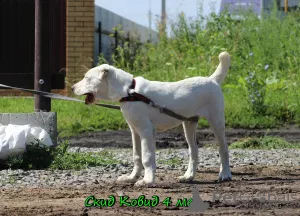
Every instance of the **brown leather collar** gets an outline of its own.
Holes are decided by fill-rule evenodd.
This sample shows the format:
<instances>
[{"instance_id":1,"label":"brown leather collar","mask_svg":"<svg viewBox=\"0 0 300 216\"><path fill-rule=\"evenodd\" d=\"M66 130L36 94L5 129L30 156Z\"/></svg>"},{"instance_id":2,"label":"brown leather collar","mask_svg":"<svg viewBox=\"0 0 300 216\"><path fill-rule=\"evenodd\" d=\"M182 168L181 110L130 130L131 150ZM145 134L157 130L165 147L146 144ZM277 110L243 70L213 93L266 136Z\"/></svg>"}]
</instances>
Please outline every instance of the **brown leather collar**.
<instances>
[{"instance_id":1,"label":"brown leather collar","mask_svg":"<svg viewBox=\"0 0 300 216\"><path fill-rule=\"evenodd\" d=\"M132 93L128 93L128 96L126 97L121 98L119 102L125 102L130 101L132 102L137 101L141 101L147 104L148 104L152 101L150 99L138 93L134 92ZM134 89L136 85L136 82L134 78L131 85L129 88L130 89Z\"/></svg>"}]
</instances>

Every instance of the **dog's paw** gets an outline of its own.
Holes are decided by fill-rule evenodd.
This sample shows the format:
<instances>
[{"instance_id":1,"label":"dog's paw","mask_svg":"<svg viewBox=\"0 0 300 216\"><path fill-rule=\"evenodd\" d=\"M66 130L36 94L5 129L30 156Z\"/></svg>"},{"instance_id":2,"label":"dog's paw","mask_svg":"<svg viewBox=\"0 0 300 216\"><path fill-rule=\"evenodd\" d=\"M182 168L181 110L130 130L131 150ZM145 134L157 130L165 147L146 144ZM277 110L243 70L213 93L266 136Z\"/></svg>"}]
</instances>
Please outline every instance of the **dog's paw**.
<instances>
[{"instance_id":1,"label":"dog's paw","mask_svg":"<svg viewBox=\"0 0 300 216\"><path fill-rule=\"evenodd\" d=\"M193 181L194 177L194 176L189 175L191 176L184 175L182 176L180 176L176 179L180 182L189 182Z\"/></svg>"},{"instance_id":2,"label":"dog's paw","mask_svg":"<svg viewBox=\"0 0 300 216\"><path fill-rule=\"evenodd\" d=\"M155 183L151 181L147 181L143 179L142 180L138 180L134 185L136 187L143 187L141 186L146 187L153 187Z\"/></svg>"},{"instance_id":3,"label":"dog's paw","mask_svg":"<svg viewBox=\"0 0 300 216\"><path fill-rule=\"evenodd\" d=\"M138 177L133 177L127 174L128 175L123 175L118 178L117 181L117 182L128 183L135 183L137 181Z\"/></svg>"},{"instance_id":4,"label":"dog's paw","mask_svg":"<svg viewBox=\"0 0 300 216\"><path fill-rule=\"evenodd\" d=\"M232 180L232 176L230 171L224 172L226 171L223 171L219 173L219 177L218 180L219 182L230 181Z\"/></svg>"}]
</instances>

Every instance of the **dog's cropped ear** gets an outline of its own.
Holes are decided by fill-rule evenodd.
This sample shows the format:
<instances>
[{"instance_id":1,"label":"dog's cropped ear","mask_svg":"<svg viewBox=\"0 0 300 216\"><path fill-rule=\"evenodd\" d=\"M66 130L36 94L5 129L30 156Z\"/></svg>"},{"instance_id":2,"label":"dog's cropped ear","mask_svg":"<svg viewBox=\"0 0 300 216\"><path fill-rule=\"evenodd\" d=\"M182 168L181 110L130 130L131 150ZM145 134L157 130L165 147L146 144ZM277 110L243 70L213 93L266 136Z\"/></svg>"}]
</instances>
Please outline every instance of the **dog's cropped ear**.
<instances>
[{"instance_id":1,"label":"dog's cropped ear","mask_svg":"<svg viewBox=\"0 0 300 216\"><path fill-rule=\"evenodd\" d=\"M110 68L110 66L106 64L104 66L103 64L101 70L105 72L109 72Z\"/></svg>"},{"instance_id":2,"label":"dog's cropped ear","mask_svg":"<svg viewBox=\"0 0 300 216\"><path fill-rule=\"evenodd\" d=\"M100 69L99 79L100 78L101 79L105 77L106 76L107 76L108 71L109 73L110 67L109 65L102 65Z\"/></svg>"}]
</instances>

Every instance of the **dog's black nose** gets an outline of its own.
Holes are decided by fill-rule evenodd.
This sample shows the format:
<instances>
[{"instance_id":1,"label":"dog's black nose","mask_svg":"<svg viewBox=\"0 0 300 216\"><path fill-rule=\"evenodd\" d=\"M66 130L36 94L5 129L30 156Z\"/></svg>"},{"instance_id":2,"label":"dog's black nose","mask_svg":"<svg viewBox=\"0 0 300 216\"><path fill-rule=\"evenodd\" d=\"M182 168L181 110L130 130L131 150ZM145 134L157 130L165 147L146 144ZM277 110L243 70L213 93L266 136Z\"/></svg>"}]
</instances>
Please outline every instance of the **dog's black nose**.
<instances>
[{"instance_id":1,"label":"dog's black nose","mask_svg":"<svg viewBox=\"0 0 300 216\"><path fill-rule=\"evenodd\" d=\"M71 88L74 93L74 91L75 89L73 85Z\"/></svg>"}]
</instances>

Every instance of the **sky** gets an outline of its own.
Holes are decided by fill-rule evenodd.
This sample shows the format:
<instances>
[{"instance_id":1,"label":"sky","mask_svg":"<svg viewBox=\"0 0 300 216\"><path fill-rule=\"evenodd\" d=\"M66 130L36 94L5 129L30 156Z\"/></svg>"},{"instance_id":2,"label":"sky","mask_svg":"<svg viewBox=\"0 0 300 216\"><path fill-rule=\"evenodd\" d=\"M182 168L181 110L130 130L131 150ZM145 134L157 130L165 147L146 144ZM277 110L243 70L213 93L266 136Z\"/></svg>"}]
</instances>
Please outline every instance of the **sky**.
<instances>
[{"instance_id":1,"label":"sky","mask_svg":"<svg viewBox=\"0 0 300 216\"><path fill-rule=\"evenodd\" d=\"M147 27L149 26L149 8L151 8L152 16L152 21L151 28L156 30L156 24L155 24L161 13L161 0L95 0L95 5L102 7L115 13L128 19ZM172 19L174 20L179 13L184 12L187 17L197 17L199 9L199 4L203 2L203 11L204 15L208 15L210 12L214 12L218 13L220 8L220 4L221 0L166 0L166 5L167 21L169 24Z\"/></svg>"}]
</instances>

